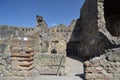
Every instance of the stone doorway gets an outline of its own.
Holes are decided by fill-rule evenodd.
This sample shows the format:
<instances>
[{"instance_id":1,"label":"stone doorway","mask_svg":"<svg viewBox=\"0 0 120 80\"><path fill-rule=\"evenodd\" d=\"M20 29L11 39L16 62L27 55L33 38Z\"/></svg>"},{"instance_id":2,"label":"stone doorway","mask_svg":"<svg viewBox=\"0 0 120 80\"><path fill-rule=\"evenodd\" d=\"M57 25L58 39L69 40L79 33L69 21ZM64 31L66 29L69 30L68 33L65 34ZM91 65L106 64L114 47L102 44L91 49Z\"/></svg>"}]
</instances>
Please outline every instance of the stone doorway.
<instances>
[{"instance_id":1,"label":"stone doorway","mask_svg":"<svg viewBox=\"0 0 120 80\"><path fill-rule=\"evenodd\" d=\"M107 30L109 31L111 35L116 37L120 36L120 14L119 16L120 13L120 9L119 11L120 5L119 6L120 1L118 0L113 0L115 1L111 0L105 0L104 3L104 12L105 16L106 26Z\"/></svg>"}]
</instances>

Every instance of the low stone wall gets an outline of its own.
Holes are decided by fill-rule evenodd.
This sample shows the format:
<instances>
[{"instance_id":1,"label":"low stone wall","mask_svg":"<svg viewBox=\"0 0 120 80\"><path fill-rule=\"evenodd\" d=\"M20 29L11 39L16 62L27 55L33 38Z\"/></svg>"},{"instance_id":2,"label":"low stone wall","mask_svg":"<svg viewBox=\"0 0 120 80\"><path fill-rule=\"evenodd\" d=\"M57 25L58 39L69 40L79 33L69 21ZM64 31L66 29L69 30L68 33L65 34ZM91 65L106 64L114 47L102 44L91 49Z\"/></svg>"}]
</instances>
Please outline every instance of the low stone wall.
<instances>
[{"instance_id":1,"label":"low stone wall","mask_svg":"<svg viewBox=\"0 0 120 80\"><path fill-rule=\"evenodd\" d=\"M64 75L65 63L65 55L53 54L36 54L34 58L34 63L35 61L34 66L35 66L34 71L34 75Z\"/></svg>"},{"instance_id":2,"label":"low stone wall","mask_svg":"<svg viewBox=\"0 0 120 80\"><path fill-rule=\"evenodd\" d=\"M120 56L115 57L115 55L111 55L113 52L114 54L117 53L118 50L114 49L111 49L113 50L109 50L109 51L105 53L108 55L103 55L99 57L94 58L91 60L84 62L84 66L85 78L87 80L120 80L120 63L119 58L116 58Z\"/></svg>"}]
</instances>

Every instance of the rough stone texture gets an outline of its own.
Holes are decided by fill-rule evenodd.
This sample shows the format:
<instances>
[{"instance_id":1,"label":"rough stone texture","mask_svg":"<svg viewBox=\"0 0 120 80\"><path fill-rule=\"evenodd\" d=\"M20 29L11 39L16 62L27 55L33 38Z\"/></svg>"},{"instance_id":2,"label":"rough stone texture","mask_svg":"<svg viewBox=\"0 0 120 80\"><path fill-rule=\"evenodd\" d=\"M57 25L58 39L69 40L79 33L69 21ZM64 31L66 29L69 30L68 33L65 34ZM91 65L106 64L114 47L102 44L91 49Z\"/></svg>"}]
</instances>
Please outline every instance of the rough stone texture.
<instances>
[{"instance_id":1,"label":"rough stone texture","mask_svg":"<svg viewBox=\"0 0 120 80\"><path fill-rule=\"evenodd\" d=\"M65 53L66 49L66 44L68 41L69 35L70 35L72 31L71 32L72 28L67 27L62 24L59 25L55 27L52 27L50 30L50 36L51 38L49 50L50 51L55 48L58 52L58 53L62 53L64 51ZM73 27L72 25L75 25L73 24L70 26Z\"/></svg>"},{"instance_id":2,"label":"rough stone texture","mask_svg":"<svg viewBox=\"0 0 120 80\"><path fill-rule=\"evenodd\" d=\"M8 40L9 41L12 38L10 37L17 36L35 36L36 41L35 45L36 43L36 51L38 51L44 53L48 52L50 53L52 49L56 49L57 51L57 53L61 53L66 51L66 45L69 40L70 37L73 29L76 23L76 19L75 21L74 19L68 27L62 24L60 24L60 25L49 28L48 27L45 21L42 16L37 15L36 18L36 27L34 28L17 27L13 26L0 26L0 40L1 44L0 42L1 45L3 44L3 40L7 40L6 41L6 42L4 41L4 44L7 45L9 44ZM3 51L3 46L1 46L0 47ZM7 42L8 42L8 44L6 44Z\"/></svg>"},{"instance_id":3,"label":"rough stone texture","mask_svg":"<svg viewBox=\"0 0 120 80\"><path fill-rule=\"evenodd\" d=\"M118 62L110 61L106 59L108 56L107 54L107 56L103 55L102 56L94 58L91 60L84 62L84 66L85 78L87 80L114 80L112 79L116 80L119 80L120 78L120 62ZM106 53L109 54L110 54L111 51L112 54L112 50L108 52ZM116 52L119 50L114 51Z\"/></svg>"},{"instance_id":4,"label":"rough stone texture","mask_svg":"<svg viewBox=\"0 0 120 80\"><path fill-rule=\"evenodd\" d=\"M120 34L119 27L120 20L119 13L120 13L118 8L117 6L120 2L120 1L116 0L117 1L107 0L86 0L81 10L81 14L79 19L77 20L71 36L69 41L67 44L67 51L68 55L77 55L81 57L83 59L88 61L84 63L84 68L85 76L86 80L119 80L120 78L120 56L119 44L120 44L119 36ZM96 57L101 55L104 54L104 56L98 57ZM112 10L108 9L111 8ZM96 58L93 58L94 57ZM91 59L93 60L90 60Z\"/></svg>"},{"instance_id":5,"label":"rough stone texture","mask_svg":"<svg viewBox=\"0 0 120 80\"><path fill-rule=\"evenodd\" d=\"M34 64L34 71L33 76L48 75L65 75L65 66L66 56L65 55L61 55L57 54L58 55L54 54L53 55L49 54L37 54L35 55Z\"/></svg>"},{"instance_id":6,"label":"rough stone texture","mask_svg":"<svg viewBox=\"0 0 120 80\"><path fill-rule=\"evenodd\" d=\"M67 27L62 24L53 27L49 29L48 28L46 23L42 16L36 16L37 24L35 29L25 28L11 27L5 26L7 27L1 26L0 29L0 38L0 42L1 42L9 37L13 35L18 35L22 33L24 33L21 35L35 36L36 42L36 51L39 52L37 55L41 52L44 53L48 52L49 54L53 49L57 50L57 54L60 53L66 53L66 50L68 55L75 55L79 56L83 59L89 61L84 62L84 68L85 76L86 80L119 80L120 78L120 36L120 30L119 26L120 20L120 14L119 5L120 1L118 0L86 0L81 10L81 14L79 19L75 20L73 20L71 24ZM1 48L0 52L3 52L3 46L0 46ZM34 73L39 75L39 70L38 71ZM41 69L40 68L36 62L36 65L39 67L36 69ZM99 56L101 56L100 57L96 57ZM0 75L0 76L4 76L2 75ZM99 55L104 55L102 56Z\"/></svg>"},{"instance_id":7,"label":"rough stone texture","mask_svg":"<svg viewBox=\"0 0 120 80\"><path fill-rule=\"evenodd\" d=\"M106 51L106 59L109 61L116 62L120 62L120 48L113 48L115 49L110 49Z\"/></svg>"},{"instance_id":8,"label":"rough stone texture","mask_svg":"<svg viewBox=\"0 0 120 80\"><path fill-rule=\"evenodd\" d=\"M39 65L40 64L36 63L40 61L41 64L41 60L37 58L38 56L39 58L40 53L49 53L48 55L50 54L52 49L56 49L57 51L58 56L59 54L66 55L66 44L69 40L70 37L75 24L76 24L76 20L73 20L69 26L68 27L62 24L61 24L57 26L51 27L53 28L48 29L48 27L45 21L41 16L37 16L39 17L36 17L37 21L37 24L35 28L24 28L20 27L4 26L0 26L1 33L6 32L7 37L3 34L1 35L0 42L0 52L2 53L6 53L8 56L8 54L10 50L12 45L13 45L13 42L10 41L13 40L14 36L34 36L35 40L35 49L37 53L34 55L37 56L37 57L34 57L35 59L34 67L25 68L19 66L19 64L24 65L26 62L23 64L21 64L23 63L16 60L19 59L26 59L24 54L23 57L24 58L16 57L12 57L13 61L9 63L13 64L10 67L10 71L13 71L11 72L10 72L6 68L4 69L5 66L2 66L1 70L2 69L6 71L3 71L4 72L8 72L10 73L9 74L5 73L7 75L5 76L3 75L5 74L1 72L1 76L3 76L4 77L1 77L1 80L6 80L13 79L17 80L18 77L20 79L18 80L23 80L28 78L29 72L25 71L28 70L32 68L34 68L32 76L36 76L40 74L39 71L42 71L41 68L45 68L52 72L52 69L58 70L58 68L61 60L59 59L55 60L56 61L60 61L55 65L58 65L57 67L53 65L53 67L49 66L43 67L39 66ZM12 48L15 52L13 52L16 54L11 54L13 55L20 56L20 55L16 53L17 52L17 49L21 49L21 48L16 46L21 43L17 42L15 44ZM64 72L64 65L62 65L62 70L61 68L60 74L62 75L66 74ZM7 34L8 31L13 31L9 34ZM7 65L9 64L4 63L3 65ZM15 38L17 39L21 38L19 37ZM54 57L53 59L52 57L52 61L54 61ZM50 62L48 61L50 64L51 62L50 60ZM25 46L25 43L24 44ZM30 74L31 76L31 73Z\"/></svg>"},{"instance_id":9,"label":"rough stone texture","mask_svg":"<svg viewBox=\"0 0 120 80\"><path fill-rule=\"evenodd\" d=\"M42 31L49 29L48 28L47 24L43 18L42 16L37 15L36 17L37 23L37 27L40 27Z\"/></svg>"},{"instance_id":10,"label":"rough stone texture","mask_svg":"<svg viewBox=\"0 0 120 80\"><path fill-rule=\"evenodd\" d=\"M10 38L8 37L17 36L23 35L23 33L34 30L34 28L28 28L26 27L27 28L23 27L18 26L20 27L14 26L10 26L4 25L0 25L0 32L1 36L0 34L0 40L4 40Z\"/></svg>"},{"instance_id":11,"label":"rough stone texture","mask_svg":"<svg viewBox=\"0 0 120 80\"><path fill-rule=\"evenodd\" d=\"M104 11L104 7L105 9L110 6L105 7L104 5L104 0L86 0L81 10L81 14L79 19L76 22L76 24L74 28L71 36L69 41L67 45L67 50L69 55L70 54L77 55L87 60L87 59L91 59L93 57L98 56L102 54L108 49L119 47L120 42L119 39L119 32L120 31L116 30L120 28L111 27L117 24L119 27L119 23L118 25L120 19L118 14L108 15L110 16L104 14L108 14ZM105 2L106 4L107 5L109 1L107 2ZM114 4L116 4L115 1ZM111 25L109 24L110 22L111 24ZM115 5L114 7L116 7Z\"/></svg>"},{"instance_id":12,"label":"rough stone texture","mask_svg":"<svg viewBox=\"0 0 120 80\"><path fill-rule=\"evenodd\" d=\"M86 1L83 6L81 10L81 16L77 21L74 29L73 30L70 40L68 44L68 51L73 52L68 54L74 54L79 55L85 58L88 57L98 55L103 51L99 49L102 49L99 47L103 47L105 45L101 44L100 39L101 41L100 36L100 35L98 31L97 22L97 1L95 0L86 0ZM75 46L73 49L72 46L75 45ZM69 50L70 45L71 47Z\"/></svg>"},{"instance_id":13,"label":"rough stone texture","mask_svg":"<svg viewBox=\"0 0 120 80\"><path fill-rule=\"evenodd\" d=\"M46 23L43 19L43 17L41 21L36 24L40 26L38 26L32 31L25 33L25 35L32 35L36 36L36 38L37 42L36 40L37 49L39 52L44 53L49 52L50 54L52 49L56 49L57 51L57 53L62 53L64 52L65 54L66 50L66 43L68 42L71 35L71 34L76 22L76 20L73 20L69 26L68 27L62 24L61 24L57 26L52 27L48 29L49 28L44 27ZM40 24L42 25L39 25ZM41 28L42 27L44 28Z\"/></svg>"},{"instance_id":14,"label":"rough stone texture","mask_svg":"<svg viewBox=\"0 0 120 80\"><path fill-rule=\"evenodd\" d=\"M0 44L0 53L4 52L7 46L8 45L2 44Z\"/></svg>"},{"instance_id":15,"label":"rough stone texture","mask_svg":"<svg viewBox=\"0 0 120 80\"><path fill-rule=\"evenodd\" d=\"M12 72L10 62L11 64L10 54L8 54L0 53L0 80L7 80L5 78L9 76L12 76Z\"/></svg>"}]
</instances>

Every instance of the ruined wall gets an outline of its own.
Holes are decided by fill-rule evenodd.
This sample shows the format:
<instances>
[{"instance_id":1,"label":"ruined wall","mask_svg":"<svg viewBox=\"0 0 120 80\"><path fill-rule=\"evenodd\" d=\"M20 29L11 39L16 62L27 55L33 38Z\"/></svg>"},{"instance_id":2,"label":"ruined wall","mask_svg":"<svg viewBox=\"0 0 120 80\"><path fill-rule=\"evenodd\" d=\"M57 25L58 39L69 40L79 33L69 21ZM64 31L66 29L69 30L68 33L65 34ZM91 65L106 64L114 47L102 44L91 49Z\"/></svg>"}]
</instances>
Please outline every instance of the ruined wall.
<instances>
[{"instance_id":1,"label":"ruined wall","mask_svg":"<svg viewBox=\"0 0 120 80\"><path fill-rule=\"evenodd\" d=\"M33 73L35 76L46 75L65 75L65 59L66 61L65 55L57 54L51 54L53 55L49 54L36 54L35 57L34 61L35 63L34 62L35 70L34 69Z\"/></svg>"},{"instance_id":2,"label":"ruined wall","mask_svg":"<svg viewBox=\"0 0 120 80\"><path fill-rule=\"evenodd\" d=\"M84 65L85 79L88 80L119 80L120 78L120 56L119 51L120 53L119 43L120 45L119 38L119 22L120 18L118 12L120 10L117 10L118 5L119 1L117 0L115 2L111 0L86 0L86 1L82 9L81 10L81 21L79 21L79 23L83 22L88 25L82 25L83 30L86 29L85 31L81 31L80 34L82 34L80 38L80 43L81 41L79 48L81 48L82 49L80 50L84 52L77 52L82 55L79 55L86 60L85 58L88 57L89 60L85 62L84 61ZM94 12L96 12L96 16L92 14L94 14ZM93 7L94 4L94 9L92 6L91 8L90 3ZM107 10L110 8L111 8L111 10ZM91 10L92 8L92 12L89 12ZM92 1L94 3L91 3ZM85 10L88 10L88 13L87 11ZM95 17L90 17L93 16ZM101 57L96 57L99 56ZM96 7L95 5L96 3ZM89 4L89 8L88 6ZM115 11L116 9L117 11ZM89 9L90 7L90 10ZM93 15L90 15L91 14ZM91 16L88 16L89 15ZM92 21L89 21L90 20ZM94 59L91 59L92 58Z\"/></svg>"},{"instance_id":3,"label":"ruined wall","mask_svg":"<svg viewBox=\"0 0 120 80\"><path fill-rule=\"evenodd\" d=\"M89 59L93 57L98 56L104 53L104 51L111 48L118 47L120 43L120 42L117 38L116 36L112 36L111 33L114 33L118 35L118 33L115 28L116 27L109 28L110 22L112 25L112 26L117 24L119 27L119 17L117 13L117 18L110 15L109 16L110 19L108 19L108 14L106 19L105 11L106 7L104 10L104 0L86 0L81 10L80 18L77 21L72 33L70 40L68 44L68 48L67 51L69 51L68 54L73 54L78 55L83 58ZM71 46L75 45L75 47L74 48ZM105 3L109 4L108 2ZM115 1L114 6L116 3ZM110 7L112 5L111 3ZM107 7L109 7L108 5ZM116 9L116 6L115 7ZM110 31L111 30L113 31ZM73 53L70 53L71 52Z\"/></svg>"},{"instance_id":4,"label":"ruined wall","mask_svg":"<svg viewBox=\"0 0 120 80\"><path fill-rule=\"evenodd\" d=\"M70 41L72 42L69 43L68 48L70 45L70 43L73 42L71 43L77 46L76 49L73 48L75 52L72 53L75 54L82 56L80 57L89 57L89 55L95 56L93 55L96 53L98 53L98 45L97 45L99 41L99 34L97 28L98 30L97 25L97 1L95 0L86 0L86 1L83 6L81 10L81 15L80 19L77 20L76 24L71 36ZM69 49L68 50L69 52Z\"/></svg>"},{"instance_id":5,"label":"ruined wall","mask_svg":"<svg viewBox=\"0 0 120 80\"><path fill-rule=\"evenodd\" d=\"M58 54L59 53L60 53L64 51L65 53L66 49L66 43L68 36L68 32L69 32L67 27L62 24L59 25L55 27L50 28L50 36L51 38L49 43L50 47L49 45L49 51L50 53L52 49L56 49Z\"/></svg>"},{"instance_id":6,"label":"ruined wall","mask_svg":"<svg viewBox=\"0 0 120 80\"><path fill-rule=\"evenodd\" d=\"M10 29L10 27L6 26L0 26L0 38L2 39L3 38L7 38L11 36L11 35L15 35L15 30Z\"/></svg>"},{"instance_id":7,"label":"ruined wall","mask_svg":"<svg viewBox=\"0 0 120 80\"><path fill-rule=\"evenodd\" d=\"M47 23L45 21L43 17L44 16L41 16L37 15L36 18L36 26L41 28L42 31L44 31L48 29Z\"/></svg>"},{"instance_id":8,"label":"ruined wall","mask_svg":"<svg viewBox=\"0 0 120 80\"><path fill-rule=\"evenodd\" d=\"M67 42L68 42L71 35L76 22L76 20L73 20L69 26L64 26L66 25L61 24L57 26L50 28L50 32L51 40L49 50L50 51L55 48L57 48L55 49L59 52L57 53L66 53ZM52 42L57 41L57 43L56 44ZM54 46L54 44L55 44L55 45Z\"/></svg>"},{"instance_id":9,"label":"ruined wall","mask_svg":"<svg viewBox=\"0 0 120 80\"><path fill-rule=\"evenodd\" d=\"M51 28L48 28L47 24L42 16L37 15L36 18L36 27L34 28L21 27L13 26L0 26L0 31L1 35L0 36L4 38L6 37L9 38L13 36L19 36L23 35L28 36L35 36L36 40L36 51L45 52L50 52L53 48L51 44L52 44L52 41L58 41L57 46L56 44L56 49L59 51L57 52L64 51L65 53L66 49L66 43L68 42L74 27L76 22L76 20L73 20L69 26L66 26L62 24L59 25Z\"/></svg>"},{"instance_id":10,"label":"ruined wall","mask_svg":"<svg viewBox=\"0 0 120 80\"><path fill-rule=\"evenodd\" d=\"M0 25L0 35L1 33L0 38L5 38L6 39L12 36L24 35L23 34L23 33L27 33L26 32L34 30L34 28L27 28L23 27L11 26L4 25Z\"/></svg>"},{"instance_id":11,"label":"ruined wall","mask_svg":"<svg viewBox=\"0 0 120 80\"><path fill-rule=\"evenodd\" d=\"M49 31L50 31L50 35L53 35L53 36L55 35L56 37L60 38L61 37L65 38L67 40L69 33L73 32L66 26L62 24L59 25L51 28L51 27ZM56 34L56 35L55 34ZM58 36L57 36L58 35Z\"/></svg>"},{"instance_id":12,"label":"ruined wall","mask_svg":"<svg viewBox=\"0 0 120 80\"><path fill-rule=\"evenodd\" d=\"M115 49L111 49L106 52L106 55L103 55L99 57L94 58L91 60L84 62L84 66L85 78L87 80L119 80L120 78L120 55L119 51L120 53L120 48L113 48Z\"/></svg>"},{"instance_id":13,"label":"ruined wall","mask_svg":"<svg viewBox=\"0 0 120 80\"><path fill-rule=\"evenodd\" d=\"M118 35L115 36L114 33L116 33L115 28L113 24L117 24L115 23L118 22L120 20L119 13L120 13L118 8L119 6L118 5L120 2L120 1L116 0L117 1L107 0L98 0L97 3L98 7L97 5L98 11L98 20L97 18L98 26L98 30L103 36L107 38L110 43L115 46L120 44L120 41L117 39ZM116 15L116 20L115 18ZM111 11L110 9L111 7ZM112 19L114 20L111 20Z\"/></svg>"},{"instance_id":14,"label":"ruined wall","mask_svg":"<svg viewBox=\"0 0 120 80\"><path fill-rule=\"evenodd\" d=\"M0 48L1 52L7 51L6 50L8 46L9 48L10 42L11 37L16 36L23 36L24 34L24 33L35 30L32 28L18 27L14 26L0 25Z\"/></svg>"}]
</instances>

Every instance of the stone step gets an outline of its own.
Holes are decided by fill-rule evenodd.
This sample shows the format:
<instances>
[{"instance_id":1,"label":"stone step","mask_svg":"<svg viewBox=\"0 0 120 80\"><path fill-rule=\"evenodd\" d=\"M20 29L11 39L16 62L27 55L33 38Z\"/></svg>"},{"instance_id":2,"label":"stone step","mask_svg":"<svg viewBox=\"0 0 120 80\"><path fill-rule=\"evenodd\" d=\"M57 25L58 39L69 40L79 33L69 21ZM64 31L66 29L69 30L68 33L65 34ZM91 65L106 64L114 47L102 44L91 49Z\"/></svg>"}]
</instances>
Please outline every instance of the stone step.
<instances>
[{"instance_id":1,"label":"stone step","mask_svg":"<svg viewBox=\"0 0 120 80\"><path fill-rule=\"evenodd\" d=\"M14 53L10 55L13 57L29 57L34 56L34 53L26 54L28 53L22 53L24 54L20 53Z\"/></svg>"},{"instance_id":2,"label":"stone step","mask_svg":"<svg viewBox=\"0 0 120 80\"><path fill-rule=\"evenodd\" d=\"M33 61L34 57L26 58L16 57L12 57L12 61L13 60L17 61L15 60L22 61Z\"/></svg>"}]
</instances>

